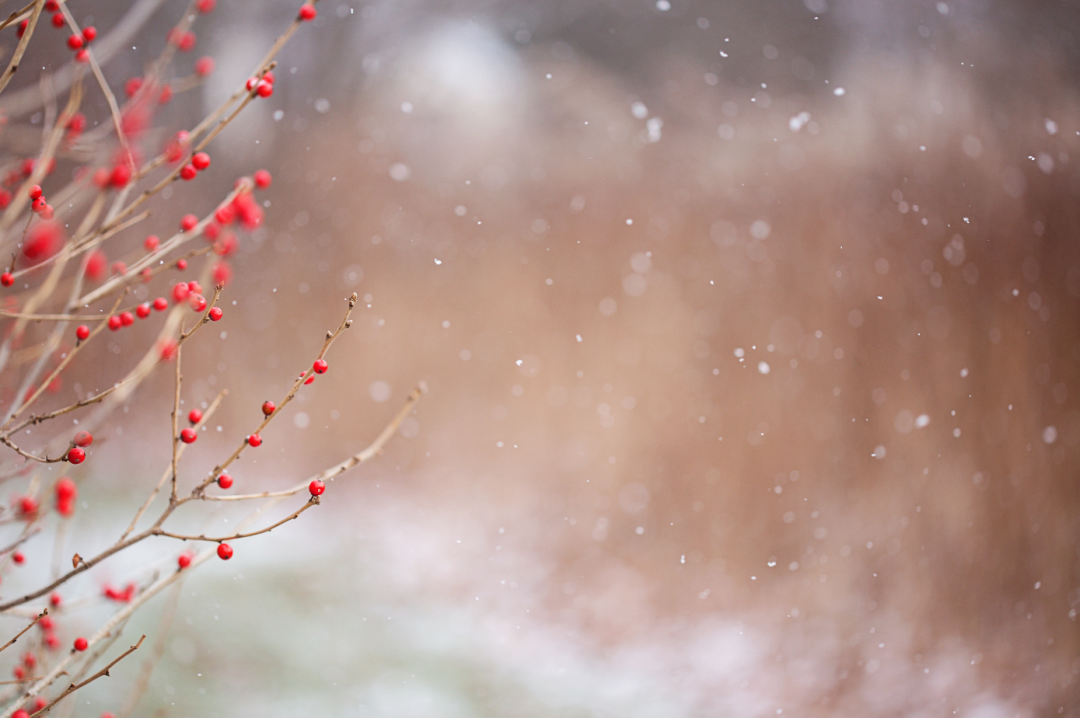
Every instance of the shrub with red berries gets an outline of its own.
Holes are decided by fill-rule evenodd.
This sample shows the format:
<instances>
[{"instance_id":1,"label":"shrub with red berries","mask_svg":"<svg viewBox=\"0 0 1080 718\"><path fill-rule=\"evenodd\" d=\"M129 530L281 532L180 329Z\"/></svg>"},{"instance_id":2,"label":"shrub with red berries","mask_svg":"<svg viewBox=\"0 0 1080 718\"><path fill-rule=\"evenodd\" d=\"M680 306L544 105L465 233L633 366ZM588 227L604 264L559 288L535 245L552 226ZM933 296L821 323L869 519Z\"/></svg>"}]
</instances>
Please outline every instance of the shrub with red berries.
<instances>
[{"instance_id":1,"label":"shrub with red berries","mask_svg":"<svg viewBox=\"0 0 1080 718\"><path fill-rule=\"evenodd\" d=\"M45 0L14 11L8 21L18 56L0 80L0 94L11 81L28 83L35 63L15 66L29 42L55 52L67 68L40 85L52 94L43 117L16 129L22 116L0 117L5 141L0 148L0 252L6 258L0 276L0 323L0 475L11 488L8 505L0 507L3 552L0 573L18 571L18 588L0 595L0 614L26 623L8 668L14 677L5 714L22 718L46 709L95 670L132 670L124 661L142 642L126 650L113 643L134 612L210 559L231 560L235 546L318 508L325 482L297 478L288 489L261 484L269 479L252 471L241 474L246 494L234 490L233 464L246 458L277 430L277 420L317 374L324 374L336 340L350 327L357 296L350 297L336 330L311 332L310 368L270 400L201 395L210 383L185 377L201 365L188 361L230 327L227 293L248 233L263 226L272 178L268 170L253 166L239 178L223 177L230 161L244 161L233 146L220 147L219 135L247 106L275 94L275 58L251 57L254 67L227 79L212 57L184 58L207 35L216 0L196 0L162 39L130 43L125 66L141 70L109 88L120 68L100 68L109 61L111 28L79 25L86 13L57 0ZM127 472L135 433L149 452L160 448L164 473L137 488L138 515L120 527L101 525L117 515L100 496ZM240 529L234 522L214 531L185 531L172 514L188 503L187 518L201 509L209 516L217 500L248 502L250 522L265 515L267 495L282 507L263 529ZM210 75L233 83L234 90L200 122L168 126L162 106L178 103ZM169 424L146 423L125 434L123 420L131 393L160 379L172 387L162 399ZM138 544L161 557L117 581L115 556ZM279 18L284 32L274 52L318 16L311 0ZM321 474L328 480L377 452L395 432L385 430L374 442ZM243 422L216 414L223 401L244 402ZM228 187L216 196L191 198L191 188ZM191 467L213 454L212 471ZM24 141L44 125L45 141ZM55 550L56 560L40 559Z\"/></svg>"}]
</instances>

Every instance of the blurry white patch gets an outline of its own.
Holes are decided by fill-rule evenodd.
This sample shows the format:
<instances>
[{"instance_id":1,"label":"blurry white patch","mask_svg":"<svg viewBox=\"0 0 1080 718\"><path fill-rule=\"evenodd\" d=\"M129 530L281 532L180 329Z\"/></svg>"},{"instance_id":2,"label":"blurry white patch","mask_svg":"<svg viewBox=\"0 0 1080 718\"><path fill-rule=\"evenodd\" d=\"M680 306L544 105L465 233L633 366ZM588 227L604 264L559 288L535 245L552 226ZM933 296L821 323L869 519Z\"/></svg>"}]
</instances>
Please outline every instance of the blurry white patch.
<instances>
[{"instance_id":1,"label":"blurry white patch","mask_svg":"<svg viewBox=\"0 0 1080 718\"><path fill-rule=\"evenodd\" d=\"M765 239L771 234L771 226L766 220L755 220L750 227L750 232L753 237L757 239Z\"/></svg>"},{"instance_id":2,"label":"blurry white patch","mask_svg":"<svg viewBox=\"0 0 1080 718\"><path fill-rule=\"evenodd\" d=\"M411 176L411 170L408 165L399 162L391 165L389 172L390 177L396 181L401 182L407 181Z\"/></svg>"},{"instance_id":3,"label":"blurry white patch","mask_svg":"<svg viewBox=\"0 0 1080 718\"><path fill-rule=\"evenodd\" d=\"M329 101L325 98L320 98L314 101L314 107L317 112L321 114L325 114L329 112L331 106Z\"/></svg>"},{"instance_id":4,"label":"blurry white patch","mask_svg":"<svg viewBox=\"0 0 1080 718\"><path fill-rule=\"evenodd\" d=\"M310 418L308 414L304 412L297 412L293 418L293 422L296 427L300 429L306 429L310 424Z\"/></svg>"},{"instance_id":5,"label":"blurry white patch","mask_svg":"<svg viewBox=\"0 0 1080 718\"><path fill-rule=\"evenodd\" d=\"M925 414L921 414L916 417L914 424L916 428L923 428L929 425L930 421L929 415Z\"/></svg>"},{"instance_id":6,"label":"blurry white patch","mask_svg":"<svg viewBox=\"0 0 1080 718\"><path fill-rule=\"evenodd\" d=\"M368 390L370 397L377 402L385 402L390 398L392 390L390 385L387 382L380 380L370 383Z\"/></svg>"},{"instance_id":7,"label":"blurry white patch","mask_svg":"<svg viewBox=\"0 0 1080 718\"><path fill-rule=\"evenodd\" d=\"M842 87L838 87L833 90L833 94L838 97L844 96L846 94L846 90Z\"/></svg>"},{"instance_id":8,"label":"blurry white patch","mask_svg":"<svg viewBox=\"0 0 1080 718\"><path fill-rule=\"evenodd\" d=\"M1044 428L1042 435L1043 441L1047 444L1053 444L1056 440L1058 436L1058 432L1055 426L1051 425Z\"/></svg>"},{"instance_id":9,"label":"blurry white patch","mask_svg":"<svg viewBox=\"0 0 1080 718\"><path fill-rule=\"evenodd\" d=\"M826 0L804 0L805 7L810 11L817 14L822 14L828 11L828 6Z\"/></svg>"},{"instance_id":10,"label":"blurry white patch","mask_svg":"<svg viewBox=\"0 0 1080 718\"><path fill-rule=\"evenodd\" d=\"M885 445L877 445L872 453L872 457L876 459L881 460L885 458L887 451Z\"/></svg>"},{"instance_id":11,"label":"blurry white patch","mask_svg":"<svg viewBox=\"0 0 1080 718\"><path fill-rule=\"evenodd\" d=\"M661 138L661 131L663 124L663 120L658 117L653 117L646 122L647 138L650 143L658 142Z\"/></svg>"},{"instance_id":12,"label":"blurry white patch","mask_svg":"<svg viewBox=\"0 0 1080 718\"><path fill-rule=\"evenodd\" d=\"M1051 135L1055 135L1058 131L1058 124L1051 119L1047 118L1044 125L1047 132Z\"/></svg>"},{"instance_id":13,"label":"blurry white patch","mask_svg":"<svg viewBox=\"0 0 1080 718\"><path fill-rule=\"evenodd\" d=\"M797 132L810 121L811 117L810 112L803 111L789 119L789 129L794 132Z\"/></svg>"},{"instance_id":14,"label":"blurry white patch","mask_svg":"<svg viewBox=\"0 0 1080 718\"><path fill-rule=\"evenodd\" d=\"M770 373L771 369L768 363L764 361L760 361L757 367L760 374L765 375Z\"/></svg>"},{"instance_id":15,"label":"blurry white patch","mask_svg":"<svg viewBox=\"0 0 1080 718\"><path fill-rule=\"evenodd\" d=\"M637 101L631 104L631 114L638 119L645 119L649 113L646 105L639 101Z\"/></svg>"},{"instance_id":16,"label":"blurry white patch","mask_svg":"<svg viewBox=\"0 0 1080 718\"><path fill-rule=\"evenodd\" d=\"M664 12L668 11L672 8L669 0L657 0L656 5L657 10Z\"/></svg>"},{"instance_id":17,"label":"blurry white patch","mask_svg":"<svg viewBox=\"0 0 1080 718\"><path fill-rule=\"evenodd\" d=\"M401 103L400 108L403 113L409 114L413 111L414 107L412 103L407 101Z\"/></svg>"}]
</instances>

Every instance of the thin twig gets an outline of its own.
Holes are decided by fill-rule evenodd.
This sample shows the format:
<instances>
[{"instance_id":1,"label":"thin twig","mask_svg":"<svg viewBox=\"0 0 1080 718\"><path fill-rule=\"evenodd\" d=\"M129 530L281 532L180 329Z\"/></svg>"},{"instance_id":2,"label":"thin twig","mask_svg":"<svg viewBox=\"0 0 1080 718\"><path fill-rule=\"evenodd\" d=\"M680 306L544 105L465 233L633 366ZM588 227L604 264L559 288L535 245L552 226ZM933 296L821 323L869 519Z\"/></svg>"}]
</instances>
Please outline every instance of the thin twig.
<instances>
[{"instance_id":1,"label":"thin twig","mask_svg":"<svg viewBox=\"0 0 1080 718\"><path fill-rule=\"evenodd\" d=\"M2 646L0 646L0 653L12 645L16 643L17 640L35 625L44 617L48 614L48 610L46 607L32 622Z\"/></svg>"},{"instance_id":2,"label":"thin twig","mask_svg":"<svg viewBox=\"0 0 1080 718\"><path fill-rule=\"evenodd\" d=\"M246 437L228 458L214 467L209 476L200 483L192 492L192 497L198 498L210 484L214 482L221 473L238 458L249 445ZM282 401L278 404L273 412L265 417L253 433L258 434L268 425L271 420L280 414L282 410L295 396L304 383L314 372L314 368L309 368L306 372L302 373ZM357 296L354 292L347 300L347 310L337 330L328 332L323 346L315 359L322 359L335 340L347 329L351 326L352 321L350 317L357 300Z\"/></svg>"},{"instance_id":3,"label":"thin twig","mask_svg":"<svg viewBox=\"0 0 1080 718\"><path fill-rule=\"evenodd\" d=\"M265 528L256 531L245 533L239 532L228 536L216 537L208 537L204 535L187 535L170 533L159 528L151 530L154 535L162 536L187 541L201 541L218 543L246 538L269 532L276 528L297 518L304 512L314 506L320 504L319 496L311 496L309 500L298 510L292 514Z\"/></svg>"},{"instance_id":4,"label":"thin twig","mask_svg":"<svg viewBox=\"0 0 1080 718\"><path fill-rule=\"evenodd\" d=\"M144 502L119 540L125 539L134 529L140 519L152 503L172 473L171 467L167 467L165 471L153 490ZM202 419L192 427L197 431L213 416L223 399L229 393L223 389L211 403L203 414ZM183 445L179 447L180 456L185 449Z\"/></svg>"},{"instance_id":5,"label":"thin twig","mask_svg":"<svg viewBox=\"0 0 1080 718\"><path fill-rule=\"evenodd\" d=\"M43 8L45 0L36 0L27 26L24 30L10 62L7 68L0 77L0 93L4 90L14 75L25 52Z\"/></svg>"},{"instance_id":6,"label":"thin twig","mask_svg":"<svg viewBox=\"0 0 1080 718\"><path fill-rule=\"evenodd\" d=\"M38 716L48 712L60 701L72 693L80 689L102 677L109 676L110 669L141 646L146 637L144 633L140 638L138 642L122 653L115 659L102 669L87 679L77 684L72 684L43 708L33 713L32 716Z\"/></svg>"},{"instance_id":7,"label":"thin twig","mask_svg":"<svg viewBox=\"0 0 1080 718\"><path fill-rule=\"evenodd\" d=\"M171 594L171 599L163 611L157 633L157 637L149 657L144 661L134 687L118 713L119 718L127 718L131 715L148 686L154 668L163 655L180 596L182 583L178 582Z\"/></svg>"}]
</instances>

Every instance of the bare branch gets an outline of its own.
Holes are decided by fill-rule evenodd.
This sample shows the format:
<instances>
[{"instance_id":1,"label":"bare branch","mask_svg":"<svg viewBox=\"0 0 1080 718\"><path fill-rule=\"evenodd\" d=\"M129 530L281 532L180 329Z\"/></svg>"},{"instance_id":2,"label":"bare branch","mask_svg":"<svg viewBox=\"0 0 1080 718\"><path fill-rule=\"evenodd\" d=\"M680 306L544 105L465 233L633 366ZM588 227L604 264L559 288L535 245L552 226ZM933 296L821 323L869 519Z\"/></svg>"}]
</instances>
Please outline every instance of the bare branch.
<instances>
[{"instance_id":1,"label":"bare branch","mask_svg":"<svg viewBox=\"0 0 1080 718\"><path fill-rule=\"evenodd\" d=\"M46 607L32 622L2 646L0 646L0 653L15 643L18 639L40 621L44 617L48 614L48 610Z\"/></svg>"}]
</instances>

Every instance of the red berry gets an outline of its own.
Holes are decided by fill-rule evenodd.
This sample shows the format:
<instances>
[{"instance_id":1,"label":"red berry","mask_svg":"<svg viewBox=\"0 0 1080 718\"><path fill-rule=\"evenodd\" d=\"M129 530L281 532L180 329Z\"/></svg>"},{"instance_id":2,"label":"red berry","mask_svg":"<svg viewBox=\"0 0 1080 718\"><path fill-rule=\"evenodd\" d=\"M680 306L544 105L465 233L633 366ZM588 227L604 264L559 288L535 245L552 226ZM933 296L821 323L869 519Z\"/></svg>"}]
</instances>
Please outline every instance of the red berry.
<instances>
[{"instance_id":1,"label":"red berry","mask_svg":"<svg viewBox=\"0 0 1080 718\"><path fill-rule=\"evenodd\" d=\"M59 0L46 0L44 7L44 11L49 12L57 12L59 9Z\"/></svg>"},{"instance_id":2,"label":"red berry","mask_svg":"<svg viewBox=\"0 0 1080 718\"><path fill-rule=\"evenodd\" d=\"M220 225L225 226L231 224L235 218L235 210L231 204L228 204L218 208L215 212L215 219Z\"/></svg>"},{"instance_id":3,"label":"red berry","mask_svg":"<svg viewBox=\"0 0 1080 718\"><path fill-rule=\"evenodd\" d=\"M47 646L51 649L55 649L60 646L60 642L58 637L54 633L50 633L46 635L46 642ZM42 619L43 621L46 619Z\"/></svg>"},{"instance_id":4,"label":"red berry","mask_svg":"<svg viewBox=\"0 0 1080 718\"><path fill-rule=\"evenodd\" d=\"M218 476L217 482L220 488L225 489L229 489L233 484L233 479L228 473L224 473Z\"/></svg>"},{"instance_id":5,"label":"red berry","mask_svg":"<svg viewBox=\"0 0 1080 718\"><path fill-rule=\"evenodd\" d=\"M122 327L122 322L119 316L115 315L109 317L107 321L108 327L111 331L117 331Z\"/></svg>"},{"instance_id":6,"label":"red berry","mask_svg":"<svg viewBox=\"0 0 1080 718\"><path fill-rule=\"evenodd\" d=\"M93 26L88 26L83 28L82 33L83 40L87 43L89 43L96 39L97 33L97 29Z\"/></svg>"},{"instance_id":7,"label":"red berry","mask_svg":"<svg viewBox=\"0 0 1080 718\"><path fill-rule=\"evenodd\" d=\"M10 272L4 272L0 277L0 284L6 287L11 287L14 283L14 275Z\"/></svg>"},{"instance_id":8,"label":"red berry","mask_svg":"<svg viewBox=\"0 0 1080 718\"><path fill-rule=\"evenodd\" d=\"M22 38L29 24L29 19L25 19L20 22L17 28L16 32L18 38Z\"/></svg>"},{"instance_id":9,"label":"red berry","mask_svg":"<svg viewBox=\"0 0 1080 718\"><path fill-rule=\"evenodd\" d=\"M67 460L71 463L76 465L82 463L85 459L85 452L82 448L76 447L72 447L67 454Z\"/></svg>"},{"instance_id":10,"label":"red berry","mask_svg":"<svg viewBox=\"0 0 1080 718\"><path fill-rule=\"evenodd\" d=\"M325 491L325 483L317 479L310 482L309 487L309 491L312 496L318 496L322 495Z\"/></svg>"},{"instance_id":11,"label":"red berry","mask_svg":"<svg viewBox=\"0 0 1080 718\"><path fill-rule=\"evenodd\" d=\"M197 152L192 158L191 164L198 170L201 171L206 169L210 166L211 162L210 156L204 152Z\"/></svg>"},{"instance_id":12,"label":"red berry","mask_svg":"<svg viewBox=\"0 0 1080 718\"><path fill-rule=\"evenodd\" d=\"M151 311L151 305L148 303L143 303L138 305L136 309L136 315L141 319L145 319L150 315Z\"/></svg>"},{"instance_id":13,"label":"red berry","mask_svg":"<svg viewBox=\"0 0 1080 718\"><path fill-rule=\"evenodd\" d=\"M134 317L130 311L123 311L119 316L122 326L131 326L134 322Z\"/></svg>"},{"instance_id":14,"label":"red berry","mask_svg":"<svg viewBox=\"0 0 1080 718\"><path fill-rule=\"evenodd\" d=\"M160 239L155 235L148 235L144 241L144 248L149 252L156 250L160 244Z\"/></svg>"},{"instance_id":15,"label":"red berry","mask_svg":"<svg viewBox=\"0 0 1080 718\"><path fill-rule=\"evenodd\" d=\"M188 415L188 419L191 424L197 424L202 420L203 414L199 409L192 409Z\"/></svg>"},{"instance_id":16,"label":"red berry","mask_svg":"<svg viewBox=\"0 0 1080 718\"><path fill-rule=\"evenodd\" d=\"M58 500L65 501L73 501L77 494L77 484L68 477L63 477L56 483L56 495Z\"/></svg>"},{"instance_id":17,"label":"red berry","mask_svg":"<svg viewBox=\"0 0 1080 718\"><path fill-rule=\"evenodd\" d=\"M196 312L203 312L206 308L207 302L204 296L200 294L191 294L188 299L188 303L192 310Z\"/></svg>"},{"instance_id":18,"label":"red berry","mask_svg":"<svg viewBox=\"0 0 1080 718\"><path fill-rule=\"evenodd\" d=\"M207 224L203 233L208 242L212 242L217 239L221 231L221 225L215 222Z\"/></svg>"},{"instance_id":19,"label":"red berry","mask_svg":"<svg viewBox=\"0 0 1080 718\"><path fill-rule=\"evenodd\" d=\"M299 11L299 19L302 21L311 21L317 16L317 12L314 6L309 4L304 4Z\"/></svg>"},{"instance_id":20,"label":"red berry","mask_svg":"<svg viewBox=\"0 0 1080 718\"><path fill-rule=\"evenodd\" d=\"M126 264L121 261L117 261L112 265L112 270L115 275L122 275L126 274L127 268Z\"/></svg>"},{"instance_id":21,"label":"red berry","mask_svg":"<svg viewBox=\"0 0 1080 718\"><path fill-rule=\"evenodd\" d=\"M29 198L32 200L35 200L41 197L43 193L40 185L33 185L28 191Z\"/></svg>"},{"instance_id":22,"label":"red berry","mask_svg":"<svg viewBox=\"0 0 1080 718\"><path fill-rule=\"evenodd\" d=\"M183 52L187 52L191 50L195 47L197 39L195 32L187 31L181 36L177 47Z\"/></svg>"},{"instance_id":23,"label":"red berry","mask_svg":"<svg viewBox=\"0 0 1080 718\"><path fill-rule=\"evenodd\" d=\"M111 184L117 189L121 189L127 185L131 179L132 171L131 167L126 164L122 163L116 165L111 172L110 179Z\"/></svg>"},{"instance_id":24,"label":"red berry","mask_svg":"<svg viewBox=\"0 0 1080 718\"><path fill-rule=\"evenodd\" d=\"M215 285L221 285L223 286L228 283L231 278L232 274L231 266L226 262L219 262L213 266L212 274Z\"/></svg>"},{"instance_id":25,"label":"red berry","mask_svg":"<svg viewBox=\"0 0 1080 718\"><path fill-rule=\"evenodd\" d=\"M328 368L328 364L325 360L319 359L314 362L313 367L314 371L318 374L322 374L326 372Z\"/></svg>"},{"instance_id":26,"label":"red berry","mask_svg":"<svg viewBox=\"0 0 1080 718\"><path fill-rule=\"evenodd\" d=\"M262 413L267 416L273 414L276 408L274 402L270 401L265 401L262 406Z\"/></svg>"},{"instance_id":27,"label":"red berry","mask_svg":"<svg viewBox=\"0 0 1080 718\"><path fill-rule=\"evenodd\" d=\"M38 198L34 199L31 204L31 208L33 212L39 214L43 213L48 205L46 199L40 195Z\"/></svg>"},{"instance_id":28,"label":"red berry","mask_svg":"<svg viewBox=\"0 0 1080 718\"><path fill-rule=\"evenodd\" d=\"M25 677L25 669L21 666L16 666L13 670L13 675L17 680L22 681ZM29 714L25 711L17 711L15 715L16 715L20 712L27 716L29 718Z\"/></svg>"},{"instance_id":29,"label":"red berry","mask_svg":"<svg viewBox=\"0 0 1080 718\"><path fill-rule=\"evenodd\" d=\"M172 99L173 93L171 85L166 84L162 89L159 96L158 100L159 104L164 105L168 103Z\"/></svg>"},{"instance_id":30,"label":"red berry","mask_svg":"<svg viewBox=\"0 0 1080 718\"><path fill-rule=\"evenodd\" d=\"M73 442L76 446L84 448L90 446L93 441L93 437L91 433L86 431L78 431L74 437Z\"/></svg>"},{"instance_id":31,"label":"red berry","mask_svg":"<svg viewBox=\"0 0 1080 718\"><path fill-rule=\"evenodd\" d=\"M23 709L19 709L12 714L12 718L30 718L30 713ZM21 680L21 675L16 677ZM17 670L21 672L21 668Z\"/></svg>"},{"instance_id":32,"label":"red berry","mask_svg":"<svg viewBox=\"0 0 1080 718\"><path fill-rule=\"evenodd\" d=\"M261 445L262 441L260 434L253 434L247 437L247 443L253 447L257 447Z\"/></svg>"},{"instance_id":33,"label":"red berry","mask_svg":"<svg viewBox=\"0 0 1080 718\"><path fill-rule=\"evenodd\" d=\"M14 563L19 564L23 564L25 561L25 556L21 552L17 551L12 556Z\"/></svg>"},{"instance_id":34,"label":"red berry","mask_svg":"<svg viewBox=\"0 0 1080 718\"><path fill-rule=\"evenodd\" d=\"M82 49L75 54L75 58L76 62L83 64L87 63L89 60L89 54L86 49Z\"/></svg>"},{"instance_id":35,"label":"red berry","mask_svg":"<svg viewBox=\"0 0 1080 718\"><path fill-rule=\"evenodd\" d=\"M77 651L85 651L89 645L87 640L82 637L77 637L74 642L74 649Z\"/></svg>"},{"instance_id":36,"label":"red berry","mask_svg":"<svg viewBox=\"0 0 1080 718\"><path fill-rule=\"evenodd\" d=\"M54 592L50 597L50 604L54 607L59 607L62 602L62 596L58 593Z\"/></svg>"},{"instance_id":37,"label":"red berry","mask_svg":"<svg viewBox=\"0 0 1080 718\"><path fill-rule=\"evenodd\" d=\"M190 428L186 428L181 431L180 438L183 443L190 444L195 442L197 438L197 433L194 429Z\"/></svg>"},{"instance_id":38,"label":"red berry","mask_svg":"<svg viewBox=\"0 0 1080 718\"><path fill-rule=\"evenodd\" d=\"M180 271L184 271L188 267L188 263L186 259L181 258L176 261L176 268Z\"/></svg>"},{"instance_id":39,"label":"red berry","mask_svg":"<svg viewBox=\"0 0 1080 718\"><path fill-rule=\"evenodd\" d=\"M216 4L216 0L198 0L196 7L199 12L205 14L212 12L214 9Z\"/></svg>"},{"instance_id":40,"label":"red berry","mask_svg":"<svg viewBox=\"0 0 1080 718\"><path fill-rule=\"evenodd\" d=\"M196 61L194 68L194 72L199 77L206 77L212 73L215 67L215 63L212 57L205 56Z\"/></svg>"},{"instance_id":41,"label":"red berry","mask_svg":"<svg viewBox=\"0 0 1080 718\"><path fill-rule=\"evenodd\" d=\"M186 164L180 169L179 176L185 181L192 181L197 175L197 169L191 164Z\"/></svg>"},{"instance_id":42,"label":"red berry","mask_svg":"<svg viewBox=\"0 0 1080 718\"><path fill-rule=\"evenodd\" d=\"M256 86L256 94L260 97L265 98L270 97L273 93L273 84L265 81L260 81Z\"/></svg>"},{"instance_id":43,"label":"red berry","mask_svg":"<svg viewBox=\"0 0 1080 718\"><path fill-rule=\"evenodd\" d=\"M260 169L254 173L254 180L256 187L263 189L269 187L272 182L272 178L271 173L264 169Z\"/></svg>"},{"instance_id":44,"label":"red berry","mask_svg":"<svg viewBox=\"0 0 1080 718\"><path fill-rule=\"evenodd\" d=\"M78 50L82 48L84 43L82 37L78 35L72 35L68 37L67 43L68 47L72 50Z\"/></svg>"},{"instance_id":45,"label":"red berry","mask_svg":"<svg viewBox=\"0 0 1080 718\"><path fill-rule=\"evenodd\" d=\"M250 91L255 88L260 78L252 77L246 81L245 86L248 91Z\"/></svg>"},{"instance_id":46,"label":"red berry","mask_svg":"<svg viewBox=\"0 0 1080 718\"><path fill-rule=\"evenodd\" d=\"M178 557L177 562L180 569L183 569L189 567L192 561L193 557L191 553L185 552Z\"/></svg>"},{"instance_id":47,"label":"red berry","mask_svg":"<svg viewBox=\"0 0 1080 718\"><path fill-rule=\"evenodd\" d=\"M52 25L57 28L61 28L65 25L66 21L62 13L58 12L54 12L54 13L50 19Z\"/></svg>"},{"instance_id":48,"label":"red berry","mask_svg":"<svg viewBox=\"0 0 1080 718\"><path fill-rule=\"evenodd\" d=\"M174 301L178 303L182 302L187 299L190 294L190 290L186 283L182 282L174 285L172 292Z\"/></svg>"},{"instance_id":49,"label":"red berry","mask_svg":"<svg viewBox=\"0 0 1080 718\"><path fill-rule=\"evenodd\" d=\"M213 321L218 321L223 317L223 312L220 308L215 306L210 310L209 314L209 318Z\"/></svg>"},{"instance_id":50,"label":"red berry","mask_svg":"<svg viewBox=\"0 0 1080 718\"><path fill-rule=\"evenodd\" d=\"M220 543L217 549L217 555L223 560L229 560L233 555L233 549L229 544L225 543Z\"/></svg>"},{"instance_id":51,"label":"red berry","mask_svg":"<svg viewBox=\"0 0 1080 718\"><path fill-rule=\"evenodd\" d=\"M182 231L187 232L195 228L199 223L198 217L193 214L187 214L182 217L180 226L181 226Z\"/></svg>"},{"instance_id":52,"label":"red berry","mask_svg":"<svg viewBox=\"0 0 1080 718\"><path fill-rule=\"evenodd\" d=\"M311 375L304 381L304 385L308 385L314 382L315 376Z\"/></svg>"},{"instance_id":53,"label":"red berry","mask_svg":"<svg viewBox=\"0 0 1080 718\"><path fill-rule=\"evenodd\" d=\"M202 292L201 286L198 282L193 280L188 282L187 284L189 291L193 294L197 294Z\"/></svg>"},{"instance_id":54,"label":"red berry","mask_svg":"<svg viewBox=\"0 0 1080 718\"><path fill-rule=\"evenodd\" d=\"M55 624L51 616L43 616L38 622L38 627L44 631L48 631L54 628Z\"/></svg>"}]
</instances>

